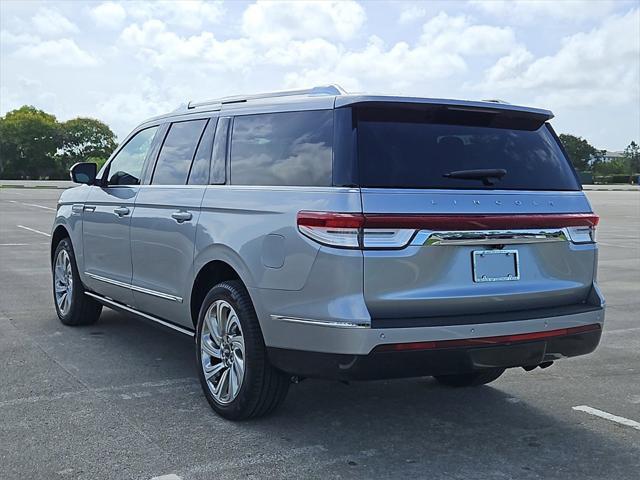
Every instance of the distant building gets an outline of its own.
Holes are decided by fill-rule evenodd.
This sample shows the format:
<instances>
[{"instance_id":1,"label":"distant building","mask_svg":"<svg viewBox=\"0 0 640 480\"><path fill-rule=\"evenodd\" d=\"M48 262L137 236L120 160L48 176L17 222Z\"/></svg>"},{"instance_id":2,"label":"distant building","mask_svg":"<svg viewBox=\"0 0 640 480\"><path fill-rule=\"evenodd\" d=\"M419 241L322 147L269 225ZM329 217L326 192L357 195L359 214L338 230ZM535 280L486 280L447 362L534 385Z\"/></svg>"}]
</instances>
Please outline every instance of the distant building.
<instances>
[{"instance_id":1,"label":"distant building","mask_svg":"<svg viewBox=\"0 0 640 480\"><path fill-rule=\"evenodd\" d=\"M624 153L621 151L605 151L603 158L602 157L603 162L610 162L616 160L620 160L624 158Z\"/></svg>"}]
</instances>

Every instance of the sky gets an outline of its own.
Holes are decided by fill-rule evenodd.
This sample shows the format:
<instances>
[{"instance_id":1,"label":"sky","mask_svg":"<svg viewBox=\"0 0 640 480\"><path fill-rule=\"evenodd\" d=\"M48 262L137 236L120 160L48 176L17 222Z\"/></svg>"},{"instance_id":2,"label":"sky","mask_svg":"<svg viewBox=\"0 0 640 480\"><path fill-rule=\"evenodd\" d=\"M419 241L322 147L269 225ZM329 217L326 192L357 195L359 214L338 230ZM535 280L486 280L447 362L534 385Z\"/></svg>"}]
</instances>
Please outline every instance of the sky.
<instances>
[{"instance_id":1,"label":"sky","mask_svg":"<svg viewBox=\"0 0 640 480\"><path fill-rule=\"evenodd\" d=\"M640 142L640 0L610 0L452 1L410 1L240 2L213 2L197 0L142 2L58 1L0 0L0 115L27 103L56 115L60 121L79 116L95 117L107 123L121 139L145 118L170 111L191 100L338 83L348 91L463 99L500 99L511 103L551 109L557 117L552 122L557 132L582 136L599 149L621 150L633 140Z\"/></svg>"}]
</instances>

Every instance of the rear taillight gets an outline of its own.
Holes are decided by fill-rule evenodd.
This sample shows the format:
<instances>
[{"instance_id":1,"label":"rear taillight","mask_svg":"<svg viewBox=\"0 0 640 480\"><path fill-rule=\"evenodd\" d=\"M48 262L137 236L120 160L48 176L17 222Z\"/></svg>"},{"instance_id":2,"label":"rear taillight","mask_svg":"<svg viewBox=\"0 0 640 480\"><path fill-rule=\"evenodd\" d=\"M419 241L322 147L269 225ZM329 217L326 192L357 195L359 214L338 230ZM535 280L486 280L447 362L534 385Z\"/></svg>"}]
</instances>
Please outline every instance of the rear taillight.
<instances>
[{"instance_id":1,"label":"rear taillight","mask_svg":"<svg viewBox=\"0 0 640 480\"><path fill-rule=\"evenodd\" d=\"M571 227L567 227L567 231L572 242L578 244L588 243L592 243L596 241L596 226L573 226Z\"/></svg>"},{"instance_id":2,"label":"rear taillight","mask_svg":"<svg viewBox=\"0 0 640 480\"><path fill-rule=\"evenodd\" d=\"M530 214L482 215L422 215L341 213L301 211L297 216L297 223L299 231L306 236L322 244L345 248L384 249L398 249L407 246L418 230L429 230L433 232L481 231L506 231L518 229L565 228L572 242L577 243L588 243L595 242L595 229L600 217L594 214Z\"/></svg>"},{"instance_id":3,"label":"rear taillight","mask_svg":"<svg viewBox=\"0 0 640 480\"><path fill-rule=\"evenodd\" d=\"M297 218L297 224L300 232L310 238L322 244L338 247L349 248L359 248L361 229L364 224L364 216L360 214L334 213L328 212L307 212L303 211L298 213Z\"/></svg>"},{"instance_id":4,"label":"rear taillight","mask_svg":"<svg viewBox=\"0 0 640 480\"><path fill-rule=\"evenodd\" d=\"M417 229L411 228L387 228L379 222L371 229L367 224L368 218L361 214L353 214L322 212L307 212L303 211L298 213L297 220L298 228L301 233L318 242L326 245L345 248L363 248L372 249L381 248L385 249L404 248L410 241Z\"/></svg>"}]
</instances>

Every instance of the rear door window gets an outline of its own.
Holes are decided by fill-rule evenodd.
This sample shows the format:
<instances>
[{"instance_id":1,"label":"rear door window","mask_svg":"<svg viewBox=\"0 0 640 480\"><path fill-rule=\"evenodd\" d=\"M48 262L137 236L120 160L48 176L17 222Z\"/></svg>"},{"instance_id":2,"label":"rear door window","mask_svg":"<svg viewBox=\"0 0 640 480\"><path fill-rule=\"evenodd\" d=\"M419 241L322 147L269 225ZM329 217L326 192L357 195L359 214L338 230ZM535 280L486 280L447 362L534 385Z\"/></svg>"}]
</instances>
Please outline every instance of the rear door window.
<instances>
[{"instance_id":1,"label":"rear door window","mask_svg":"<svg viewBox=\"0 0 640 480\"><path fill-rule=\"evenodd\" d=\"M399 188L467 189L548 190L576 190L580 189L574 172L550 128L542 119L514 113L470 112L441 109L361 108L357 109L357 136L360 185L370 187ZM502 178L479 178L478 171L504 171ZM458 178L464 175L477 178Z\"/></svg>"},{"instance_id":2,"label":"rear door window","mask_svg":"<svg viewBox=\"0 0 640 480\"><path fill-rule=\"evenodd\" d=\"M185 185L198 143L202 135L204 129L207 123L207 119L179 122L171 124L170 128L166 136L158 157L151 184L158 185Z\"/></svg>"},{"instance_id":3,"label":"rear door window","mask_svg":"<svg viewBox=\"0 0 640 480\"><path fill-rule=\"evenodd\" d=\"M333 126L333 115L331 110L262 114L234 117L231 145L231 184L242 185L331 186Z\"/></svg>"}]
</instances>

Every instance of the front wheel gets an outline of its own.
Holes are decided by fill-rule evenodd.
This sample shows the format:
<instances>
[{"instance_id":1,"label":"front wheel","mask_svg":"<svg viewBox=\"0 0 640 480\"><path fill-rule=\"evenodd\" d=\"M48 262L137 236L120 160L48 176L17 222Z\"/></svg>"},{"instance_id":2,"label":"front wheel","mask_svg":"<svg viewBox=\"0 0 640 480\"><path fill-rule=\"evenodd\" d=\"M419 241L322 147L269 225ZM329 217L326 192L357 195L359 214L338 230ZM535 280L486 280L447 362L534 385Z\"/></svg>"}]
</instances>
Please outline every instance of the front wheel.
<instances>
[{"instance_id":1,"label":"front wheel","mask_svg":"<svg viewBox=\"0 0 640 480\"><path fill-rule=\"evenodd\" d=\"M493 368L465 374L449 375L442 375L434 377L440 384L451 387L467 387L478 386L490 383L500 377L504 373L505 369L501 368Z\"/></svg>"},{"instance_id":2,"label":"front wheel","mask_svg":"<svg viewBox=\"0 0 640 480\"><path fill-rule=\"evenodd\" d=\"M58 317L63 324L70 326L89 325L95 323L99 318L102 308L100 303L84 294L85 290L80 279L72 246L69 238L63 238L56 247L53 259L53 289L54 301Z\"/></svg>"},{"instance_id":3,"label":"front wheel","mask_svg":"<svg viewBox=\"0 0 640 480\"><path fill-rule=\"evenodd\" d=\"M199 313L196 342L196 354L200 381L206 397L211 406L219 415L231 420L238 420L265 415L271 412L285 399L289 386L289 379L285 374L276 369L269 363L260 327L251 300L245 287L238 281L229 281L218 284L210 290L204 300Z\"/></svg>"}]
</instances>

